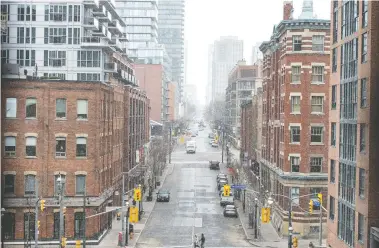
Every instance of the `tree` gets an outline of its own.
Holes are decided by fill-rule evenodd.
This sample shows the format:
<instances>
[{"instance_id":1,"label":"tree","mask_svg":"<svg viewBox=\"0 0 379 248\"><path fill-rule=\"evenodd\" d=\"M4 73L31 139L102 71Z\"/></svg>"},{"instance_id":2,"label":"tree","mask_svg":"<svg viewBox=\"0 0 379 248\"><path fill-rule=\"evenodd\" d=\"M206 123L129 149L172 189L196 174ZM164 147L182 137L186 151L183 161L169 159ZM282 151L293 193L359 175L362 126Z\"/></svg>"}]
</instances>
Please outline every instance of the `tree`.
<instances>
[{"instance_id":1,"label":"tree","mask_svg":"<svg viewBox=\"0 0 379 248\"><path fill-rule=\"evenodd\" d=\"M152 172L153 176L152 181L154 189L156 187L157 177L161 175L164 168L166 164L166 159L167 151L166 147L169 147L166 145L164 145L165 141L164 141L163 137L155 137L151 142L150 150L149 154L152 162Z\"/></svg>"}]
</instances>

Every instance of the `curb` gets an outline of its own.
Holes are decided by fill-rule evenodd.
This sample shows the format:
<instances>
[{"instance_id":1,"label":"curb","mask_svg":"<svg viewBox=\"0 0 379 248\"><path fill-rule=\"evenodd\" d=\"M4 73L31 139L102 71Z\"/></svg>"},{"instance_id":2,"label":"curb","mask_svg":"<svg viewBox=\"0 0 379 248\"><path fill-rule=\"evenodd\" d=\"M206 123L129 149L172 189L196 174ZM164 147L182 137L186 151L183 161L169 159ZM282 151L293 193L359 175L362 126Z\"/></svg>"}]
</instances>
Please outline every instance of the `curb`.
<instances>
[{"instance_id":1,"label":"curb","mask_svg":"<svg viewBox=\"0 0 379 248\"><path fill-rule=\"evenodd\" d=\"M137 245L138 241L142 234L145 228L145 227L149 220L152 213L152 210L147 217L145 226L142 228L136 240L134 245L130 246L134 248ZM171 172L168 172L168 166L165 174L165 175L162 181L160 186L156 189L158 190L162 187L167 177L168 176L172 174L174 170L174 165L172 164L171 163L172 167ZM156 203L156 199L153 204L153 208L151 209L154 209Z\"/></svg>"}]
</instances>

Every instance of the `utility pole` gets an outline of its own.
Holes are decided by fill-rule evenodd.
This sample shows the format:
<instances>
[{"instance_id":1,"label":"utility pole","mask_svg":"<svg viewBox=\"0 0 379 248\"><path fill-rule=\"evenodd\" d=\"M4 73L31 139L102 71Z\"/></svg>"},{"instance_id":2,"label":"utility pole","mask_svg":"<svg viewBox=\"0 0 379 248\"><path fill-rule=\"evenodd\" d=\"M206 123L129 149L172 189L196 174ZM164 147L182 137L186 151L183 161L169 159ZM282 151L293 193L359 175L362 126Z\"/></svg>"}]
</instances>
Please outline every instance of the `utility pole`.
<instances>
[{"instance_id":1,"label":"utility pole","mask_svg":"<svg viewBox=\"0 0 379 248\"><path fill-rule=\"evenodd\" d=\"M38 236L39 232L38 227L38 212L39 214L38 207L39 200L38 191L39 193L38 188L38 180L36 180L35 183L36 200L35 207L35 224L34 222L35 226L35 248L38 248Z\"/></svg>"},{"instance_id":2,"label":"utility pole","mask_svg":"<svg viewBox=\"0 0 379 248\"><path fill-rule=\"evenodd\" d=\"M292 229L293 231L292 224L292 200L291 198L289 205L290 203L289 210L289 226L288 230L289 228L288 243L288 248L292 248Z\"/></svg>"},{"instance_id":3,"label":"utility pole","mask_svg":"<svg viewBox=\"0 0 379 248\"><path fill-rule=\"evenodd\" d=\"M62 178L60 174L59 177L60 192L59 196L60 212L60 220L59 225L60 223L59 232L59 239L60 247L63 248L62 243L62 239L64 236L64 212L63 214L64 208L63 204L64 192L64 187L65 183L63 178Z\"/></svg>"},{"instance_id":4,"label":"utility pole","mask_svg":"<svg viewBox=\"0 0 379 248\"><path fill-rule=\"evenodd\" d=\"M84 187L83 204L83 208L84 218L83 222L84 220L83 226L84 230L83 243L83 248L87 247L86 246L86 185L85 183Z\"/></svg>"},{"instance_id":5,"label":"utility pole","mask_svg":"<svg viewBox=\"0 0 379 248\"><path fill-rule=\"evenodd\" d=\"M225 143L224 132L225 134L224 128L224 124L222 127L222 164L224 161L224 147Z\"/></svg>"},{"instance_id":6,"label":"utility pole","mask_svg":"<svg viewBox=\"0 0 379 248\"><path fill-rule=\"evenodd\" d=\"M322 244L322 234L323 230L322 226L323 220L322 222L323 216L323 208L321 202L320 203L320 226L319 231L320 229L319 236L319 246L323 245Z\"/></svg>"},{"instance_id":7,"label":"utility pole","mask_svg":"<svg viewBox=\"0 0 379 248\"><path fill-rule=\"evenodd\" d=\"M122 226L122 244L125 245L123 244L127 245L127 241L125 241L125 236L126 238L125 231L125 215L123 210L125 203L125 175L123 172L122 179L122 206L121 210L122 210L121 216L122 220L121 224Z\"/></svg>"},{"instance_id":8,"label":"utility pole","mask_svg":"<svg viewBox=\"0 0 379 248\"><path fill-rule=\"evenodd\" d=\"M169 164L171 164L171 154L172 150L171 152L172 146L172 125L170 122L169 135Z\"/></svg>"}]
</instances>

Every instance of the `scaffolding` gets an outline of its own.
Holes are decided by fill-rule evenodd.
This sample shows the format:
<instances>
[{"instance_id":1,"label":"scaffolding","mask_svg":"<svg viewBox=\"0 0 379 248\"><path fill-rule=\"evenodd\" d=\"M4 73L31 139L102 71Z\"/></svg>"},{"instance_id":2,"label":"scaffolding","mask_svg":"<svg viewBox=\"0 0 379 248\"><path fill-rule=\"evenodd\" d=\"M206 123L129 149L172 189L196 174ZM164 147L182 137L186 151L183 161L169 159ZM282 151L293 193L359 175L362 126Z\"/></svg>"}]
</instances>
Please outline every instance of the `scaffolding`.
<instances>
[{"instance_id":1,"label":"scaffolding","mask_svg":"<svg viewBox=\"0 0 379 248\"><path fill-rule=\"evenodd\" d=\"M7 28L8 14L3 14L2 12L1 17L1 34L7 34Z\"/></svg>"}]
</instances>

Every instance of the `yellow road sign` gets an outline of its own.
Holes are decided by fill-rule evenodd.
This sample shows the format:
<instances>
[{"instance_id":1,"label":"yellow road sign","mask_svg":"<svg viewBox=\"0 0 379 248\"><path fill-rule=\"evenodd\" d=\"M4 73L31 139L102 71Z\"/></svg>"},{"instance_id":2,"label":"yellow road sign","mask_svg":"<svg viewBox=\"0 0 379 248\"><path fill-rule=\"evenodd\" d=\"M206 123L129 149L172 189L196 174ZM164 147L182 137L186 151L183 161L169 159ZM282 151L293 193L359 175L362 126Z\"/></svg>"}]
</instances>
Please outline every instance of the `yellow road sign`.
<instances>
[{"instance_id":1,"label":"yellow road sign","mask_svg":"<svg viewBox=\"0 0 379 248\"><path fill-rule=\"evenodd\" d=\"M129 222L133 223L137 223L138 221L138 208L136 207L130 207L129 214Z\"/></svg>"}]
</instances>

